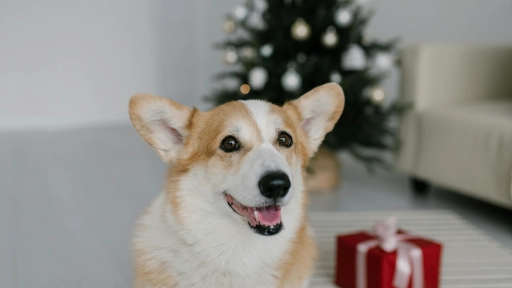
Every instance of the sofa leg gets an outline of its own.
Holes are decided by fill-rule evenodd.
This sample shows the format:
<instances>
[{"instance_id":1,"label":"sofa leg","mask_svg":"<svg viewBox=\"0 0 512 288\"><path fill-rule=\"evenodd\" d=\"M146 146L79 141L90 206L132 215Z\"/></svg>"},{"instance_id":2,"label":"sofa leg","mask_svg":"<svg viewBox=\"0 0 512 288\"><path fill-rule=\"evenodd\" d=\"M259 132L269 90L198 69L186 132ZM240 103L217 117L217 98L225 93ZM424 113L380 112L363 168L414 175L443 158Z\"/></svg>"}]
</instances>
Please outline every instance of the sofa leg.
<instances>
[{"instance_id":1,"label":"sofa leg","mask_svg":"<svg viewBox=\"0 0 512 288\"><path fill-rule=\"evenodd\" d=\"M410 185L413 192L418 195L424 195L428 193L431 187L430 183L429 183L426 181L415 177L411 177L410 180Z\"/></svg>"}]
</instances>

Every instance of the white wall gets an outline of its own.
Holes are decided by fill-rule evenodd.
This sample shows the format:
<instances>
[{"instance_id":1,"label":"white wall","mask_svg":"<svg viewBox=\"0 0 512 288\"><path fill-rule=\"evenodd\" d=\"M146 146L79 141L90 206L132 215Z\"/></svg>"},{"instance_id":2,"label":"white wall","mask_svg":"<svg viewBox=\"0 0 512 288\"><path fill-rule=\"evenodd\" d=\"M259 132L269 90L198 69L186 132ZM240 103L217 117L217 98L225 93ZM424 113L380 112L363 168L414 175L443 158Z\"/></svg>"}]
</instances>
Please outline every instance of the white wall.
<instances>
[{"instance_id":1,"label":"white wall","mask_svg":"<svg viewBox=\"0 0 512 288\"><path fill-rule=\"evenodd\" d=\"M153 26L149 28L154 30L157 36L156 47L156 56L158 87L157 91L147 90L145 91L171 98L178 101L183 104L191 106L202 102L199 92L198 74L201 68L199 51L200 43L199 44L201 24L199 21L200 0L188 0L184 1L166 0L150 0L154 3L153 7L155 16L153 20Z\"/></svg>"},{"instance_id":2,"label":"white wall","mask_svg":"<svg viewBox=\"0 0 512 288\"><path fill-rule=\"evenodd\" d=\"M175 1L155 0L151 1L123 0L99 1L95 0L81 1L56 0L40 1L34 0L8 1L0 0L0 129L61 128L88 125L109 125L119 123L128 123L127 106L129 97L138 92L150 92L158 94L175 91L174 98L192 104L190 97L195 92L188 90L193 86L191 80L195 70L196 46L193 41L196 27L192 2L182 1L177 6Z\"/></svg>"},{"instance_id":3,"label":"white wall","mask_svg":"<svg viewBox=\"0 0 512 288\"><path fill-rule=\"evenodd\" d=\"M212 75L222 69L221 54L213 49L213 44L223 39L222 20L225 14L243 0L195 0L179 1L159 0L139 1L135 0L83 1L49 0L45 1L29 0L0 0L0 130L34 128L71 127L87 125L108 125L128 122L127 103L130 96L138 92L149 92L169 97L184 103L202 108L209 107L202 100L212 85ZM369 29L370 33L380 38L401 37L403 45L424 42L497 43L512 44L512 0L432 0L428 1L394 0L368 0L377 8L377 13ZM389 95L397 94L396 73L385 85Z\"/></svg>"},{"instance_id":4,"label":"white wall","mask_svg":"<svg viewBox=\"0 0 512 288\"><path fill-rule=\"evenodd\" d=\"M512 0L431 0L427 1L395 0L373 0L373 4L377 10L369 31L384 38L399 35L405 44L428 42L475 43L512 44Z\"/></svg>"}]
</instances>

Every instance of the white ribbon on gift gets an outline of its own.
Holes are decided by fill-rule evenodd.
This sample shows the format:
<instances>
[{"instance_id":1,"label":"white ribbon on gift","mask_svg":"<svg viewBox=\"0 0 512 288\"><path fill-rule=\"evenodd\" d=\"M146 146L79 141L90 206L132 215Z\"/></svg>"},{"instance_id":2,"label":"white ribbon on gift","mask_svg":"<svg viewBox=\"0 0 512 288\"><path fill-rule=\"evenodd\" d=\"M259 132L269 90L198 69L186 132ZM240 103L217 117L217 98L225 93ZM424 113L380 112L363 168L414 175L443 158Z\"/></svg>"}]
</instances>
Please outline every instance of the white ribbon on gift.
<instances>
[{"instance_id":1,"label":"white ribbon on gift","mask_svg":"<svg viewBox=\"0 0 512 288\"><path fill-rule=\"evenodd\" d=\"M412 288L423 288L423 257L422 250L417 246L411 243L405 241L412 238L418 238L413 236L402 234L397 234L397 222L395 217L391 217L385 221L377 223L372 234L378 238L362 242L357 245L356 266L356 288L367 288L366 262L367 254L369 250L378 246L388 253L397 250L397 256L393 284L394 288L407 288L412 275Z\"/></svg>"}]
</instances>

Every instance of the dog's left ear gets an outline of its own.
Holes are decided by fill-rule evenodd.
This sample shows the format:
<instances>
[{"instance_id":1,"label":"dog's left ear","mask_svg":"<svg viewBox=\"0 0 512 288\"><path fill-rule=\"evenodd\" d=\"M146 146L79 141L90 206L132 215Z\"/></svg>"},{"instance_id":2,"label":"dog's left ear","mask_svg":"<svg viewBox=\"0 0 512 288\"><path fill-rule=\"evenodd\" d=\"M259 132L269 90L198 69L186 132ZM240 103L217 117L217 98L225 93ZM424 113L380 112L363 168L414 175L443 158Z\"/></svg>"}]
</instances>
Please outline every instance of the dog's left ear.
<instances>
[{"instance_id":1,"label":"dog's left ear","mask_svg":"<svg viewBox=\"0 0 512 288\"><path fill-rule=\"evenodd\" d=\"M308 148L309 156L312 157L322 142L326 134L331 131L341 115L344 107L345 99L342 88L337 83L330 83L318 87L305 94L296 100L286 103L283 108L287 110L294 110L299 112L302 127L305 131L308 138Z\"/></svg>"}]
</instances>

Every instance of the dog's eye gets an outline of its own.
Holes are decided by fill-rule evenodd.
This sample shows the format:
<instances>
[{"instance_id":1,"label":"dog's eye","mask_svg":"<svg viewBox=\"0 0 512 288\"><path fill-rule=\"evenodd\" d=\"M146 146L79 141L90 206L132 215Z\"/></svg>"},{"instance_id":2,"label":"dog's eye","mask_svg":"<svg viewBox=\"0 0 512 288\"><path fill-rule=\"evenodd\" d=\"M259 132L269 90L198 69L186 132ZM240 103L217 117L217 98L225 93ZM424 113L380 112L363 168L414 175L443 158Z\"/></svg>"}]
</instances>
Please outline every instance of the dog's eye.
<instances>
[{"instance_id":1,"label":"dog's eye","mask_svg":"<svg viewBox=\"0 0 512 288\"><path fill-rule=\"evenodd\" d=\"M286 132L282 132L279 134L278 141L279 145L285 147L289 148L290 147L293 145L293 141L291 136L287 133Z\"/></svg>"},{"instance_id":2,"label":"dog's eye","mask_svg":"<svg viewBox=\"0 0 512 288\"><path fill-rule=\"evenodd\" d=\"M240 149L240 147L239 143L235 137L231 136L226 136L222 141L220 147L223 151L228 152L232 152L236 151Z\"/></svg>"}]
</instances>

